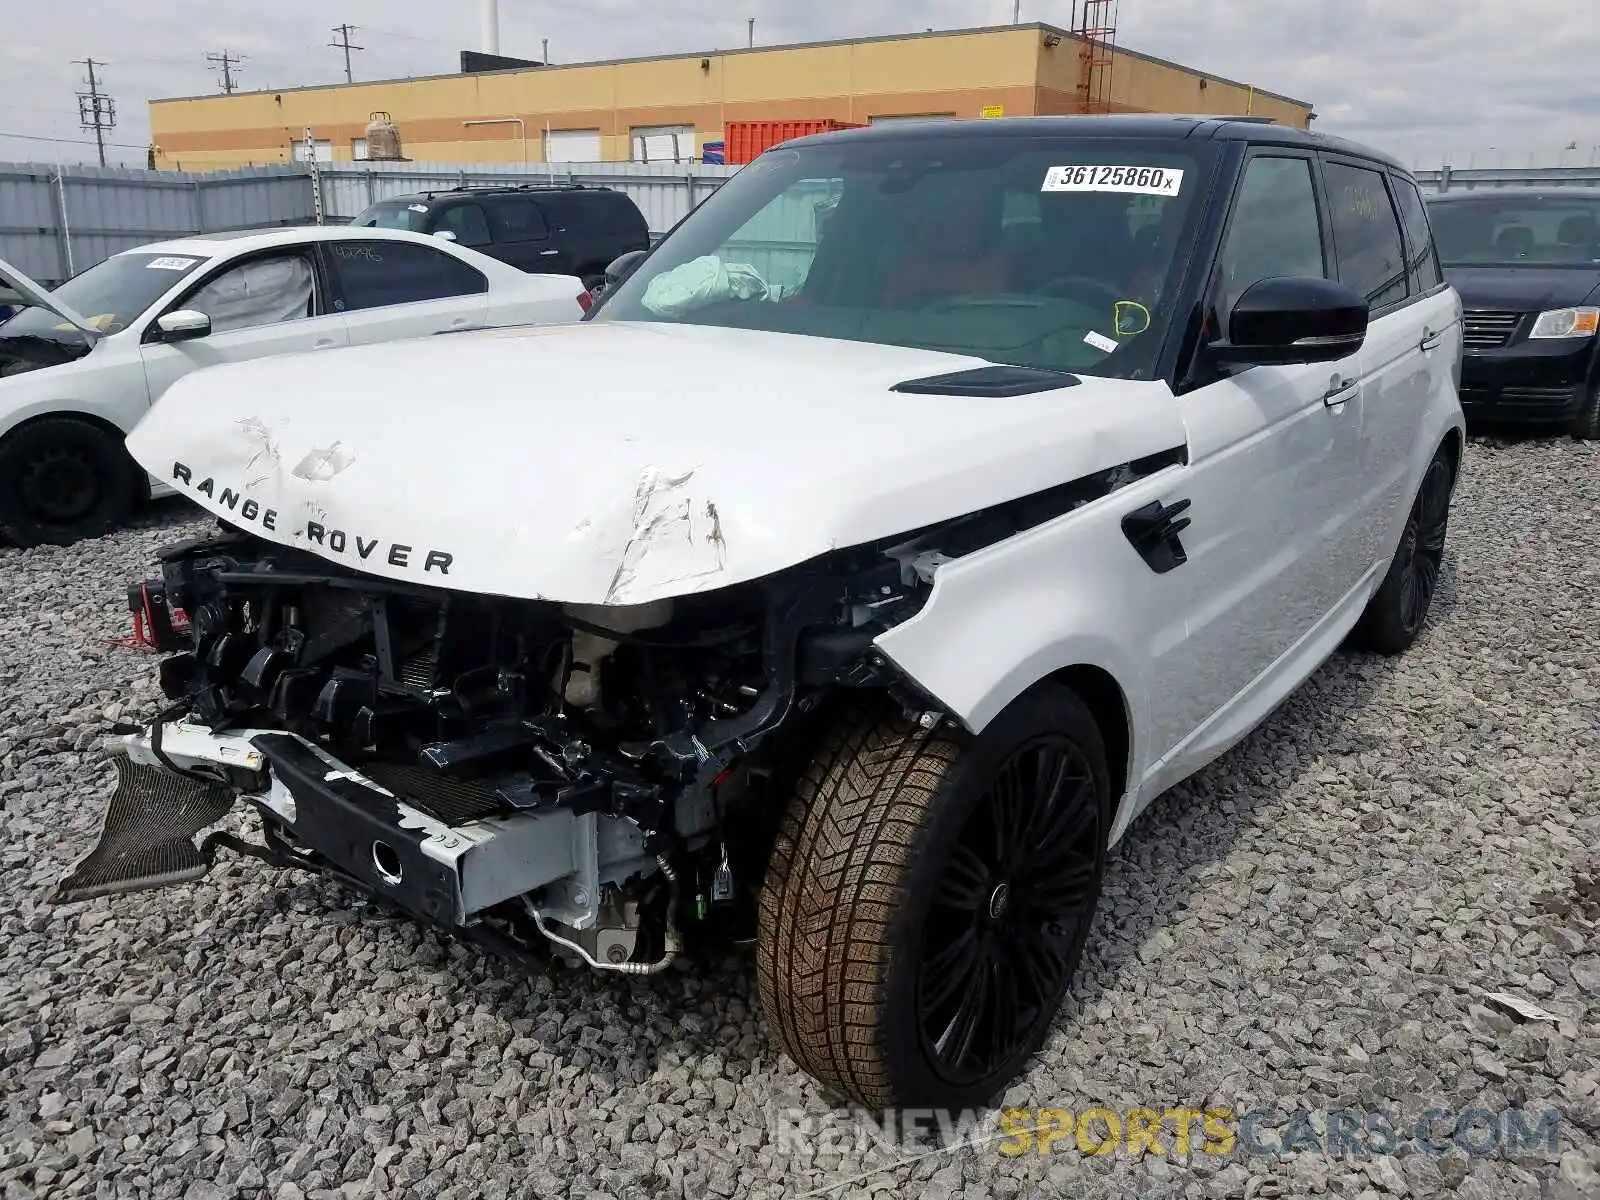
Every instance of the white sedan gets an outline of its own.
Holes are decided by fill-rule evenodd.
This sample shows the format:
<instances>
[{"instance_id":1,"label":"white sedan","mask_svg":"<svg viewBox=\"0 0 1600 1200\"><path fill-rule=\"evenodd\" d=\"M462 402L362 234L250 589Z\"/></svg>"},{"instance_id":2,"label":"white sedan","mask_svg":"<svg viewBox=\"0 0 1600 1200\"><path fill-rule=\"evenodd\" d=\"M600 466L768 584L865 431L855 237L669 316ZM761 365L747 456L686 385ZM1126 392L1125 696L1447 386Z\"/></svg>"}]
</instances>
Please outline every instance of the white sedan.
<instances>
[{"instance_id":1,"label":"white sedan","mask_svg":"<svg viewBox=\"0 0 1600 1200\"><path fill-rule=\"evenodd\" d=\"M124 451L123 438L177 379L208 366L274 355L380 342L473 328L576 321L583 315L578 277L528 274L461 245L401 230L316 226L200 235L146 246L115 255L49 291L0 259L0 292L8 287L29 305L0 324L0 534L15 545L62 544L118 527L142 500L171 492L169 484L147 477Z\"/></svg>"}]
</instances>

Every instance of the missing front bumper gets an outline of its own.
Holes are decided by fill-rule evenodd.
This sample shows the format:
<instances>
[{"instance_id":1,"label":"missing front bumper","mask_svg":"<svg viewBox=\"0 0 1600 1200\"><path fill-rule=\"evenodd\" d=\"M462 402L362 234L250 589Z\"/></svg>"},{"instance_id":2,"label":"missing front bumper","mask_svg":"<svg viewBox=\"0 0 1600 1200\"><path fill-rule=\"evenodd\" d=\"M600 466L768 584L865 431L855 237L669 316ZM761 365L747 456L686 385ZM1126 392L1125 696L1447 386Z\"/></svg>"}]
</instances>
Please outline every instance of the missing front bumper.
<instances>
[{"instance_id":1,"label":"missing front bumper","mask_svg":"<svg viewBox=\"0 0 1600 1200\"><path fill-rule=\"evenodd\" d=\"M446 926L463 927L494 906L552 885L556 904L545 911L575 928L584 929L596 919L596 817L560 809L446 823L301 737L279 731L256 729L217 734L191 720L165 724L159 744L148 731L120 738L117 782L97 843L53 889L51 903L64 903L191 882L206 874L218 843L282 866L321 870L359 885L415 916ZM255 808L273 834L266 847L255 847L215 832L197 847L194 837L223 819L240 798ZM647 859L636 831L611 828L603 840L613 860ZM212 773L233 779L232 786L196 776Z\"/></svg>"}]
</instances>

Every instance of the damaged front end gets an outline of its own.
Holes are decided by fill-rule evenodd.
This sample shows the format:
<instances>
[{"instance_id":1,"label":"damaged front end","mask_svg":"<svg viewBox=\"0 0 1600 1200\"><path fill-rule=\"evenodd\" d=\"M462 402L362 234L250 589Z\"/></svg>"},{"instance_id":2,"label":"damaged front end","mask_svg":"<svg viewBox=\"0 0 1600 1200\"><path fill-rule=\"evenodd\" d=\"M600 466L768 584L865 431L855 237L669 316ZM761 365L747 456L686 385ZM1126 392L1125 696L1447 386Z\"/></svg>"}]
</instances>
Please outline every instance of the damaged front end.
<instances>
[{"instance_id":1,"label":"damaged front end","mask_svg":"<svg viewBox=\"0 0 1600 1200\"><path fill-rule=\"evenodd\" d=\"M219 848L331 876L449 930L535 948L548 938L597 967L640 973L660 969L678 952L688 927L748 913L781 801L770 796L785 731L837 689L890 688L914 711L938 720L937 706L873 649L874 638L923 607L939 557L926 538L843 551L754 582L634 607L587 606L485 596L382 579L238 532L166 550L158 578L134 589L163 657L159 684L172 705L160 718L117 742L119 779L99 842L55 890L57 903L184 882L203 876ZM259 841L209 830L242 800L259 820Z\"/></svg>"}]
</instances>

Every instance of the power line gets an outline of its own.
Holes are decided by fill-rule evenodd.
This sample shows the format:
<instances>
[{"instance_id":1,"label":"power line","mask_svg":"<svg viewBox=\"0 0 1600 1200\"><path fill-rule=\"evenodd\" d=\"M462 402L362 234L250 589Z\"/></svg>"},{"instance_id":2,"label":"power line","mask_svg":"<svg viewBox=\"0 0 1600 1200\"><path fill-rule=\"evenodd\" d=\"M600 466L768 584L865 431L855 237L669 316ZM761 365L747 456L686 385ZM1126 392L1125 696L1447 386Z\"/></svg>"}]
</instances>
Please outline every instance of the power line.
<instances>
[{"instance_id":1,"label":"power line","mask_svg":"<svg viewBox=\"0 0 1600 1200\"><path fill-rule=\"evenodd\" d=\"M330 47L343 50L347 83L353 82L353 78L350 55L352 50L361 51L364 47L352 45L349 39L355 27L346 23L333 27L332 32L340 36L341 40L330 42Z\"/></svg>"},{"instance_id":2,"label":"power line","mask_svg":"<svg viewBox=\"0 0 1600 1200\"><path fill-rule=\"evenodd\" d=\"M103 145L107 147L134 150L146 150L145 146L107 141L102 143L97 140L46 136L11 132L0 130L0 140L24 140L37 142L82 145Z\"/></svg>"},{"instance_id":3,"label":"power line","mask_svg":"<svg viewBox=\"0 0 1600 1200\"><path fill-rule=\"evenodd\" d=\"M223 94L230 94L236 90L237 83L233 75L233 68L244 60L242 55L232 55L225 50L220 54L207 53L206 58L209 63L220 66L222 83Z\"/></svg>"},{"instance_id":4,"label":"power line","mask_svg":"<svg viewBox=\"0 0 1600 1200\"><path fill-rule=\"evenodd\" d=\"M98 150L99 163L103 168L106 164L104 133L116 126L115 102L112 97L101 92L94 68L108 65L90 58L83 60L74 60L74 65L85 65L87 72L87 91L82 91L77 94L80 124L85 130L92 130Z\"/></svg>"},{"instance_id":5,"label":"power line","mask_svg":"<svg viewBox=\"0 0 1600 1200\"><path fill-rule=\"evenodd\" d=\"M456 46L455 42L449 39L426 36L384 28L373 27L369 25L362 27L367 29L369 34L375 33L387 37L433 45Z\"/></svg>"}]
</instances>

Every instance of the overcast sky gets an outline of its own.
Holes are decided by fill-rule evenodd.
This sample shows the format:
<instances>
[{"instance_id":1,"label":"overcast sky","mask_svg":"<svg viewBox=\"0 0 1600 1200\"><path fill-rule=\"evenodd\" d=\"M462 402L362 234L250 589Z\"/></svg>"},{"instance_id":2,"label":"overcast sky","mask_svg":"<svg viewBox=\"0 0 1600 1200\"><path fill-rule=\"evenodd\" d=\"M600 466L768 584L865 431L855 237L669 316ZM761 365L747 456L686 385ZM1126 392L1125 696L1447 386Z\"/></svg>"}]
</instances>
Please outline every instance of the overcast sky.
<instances>
[{"instance_id":1,"label":"overcast sky","mask_svg":"<svg viewBox=\"0 0 1600 1200\"><path fill-rule=\"evenodd\" d=\"M1576 0L1460 0L1443 6L1421 0L1121 0L1118 43L1310 101L1321 115L1317 127L1374 142L1415 166L1515 165L1600 161L1600 123L1592 119L1600 89L1600 23ZM279 88L342 79L343 57L329 46L332 22L353 23L357 80L456 70L459 49L479 47L478 0L177 0L148 4L79 0L47 24L44 6L14 2L0 50L0 161L93 161L94 148L78 125L76 98L85 70L71 61L92 56L117 107L118 126L110 135L118 161L141 162L148 135L146 99L220 90L207 52L243 54L238 77L242 88ZM545 37L555 63L744 46L747 16L755 16L758 45L1010 22L1013 0L745 0L743 6L706 0L500 0L502 53L537 58ZM1022 19L1070 24L1070 3L1022 2Z\"/></svg>"}]
</instances>

